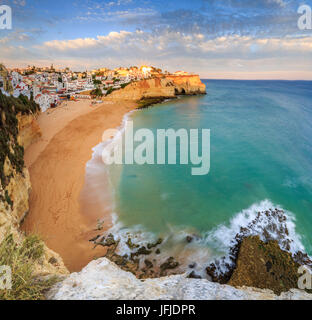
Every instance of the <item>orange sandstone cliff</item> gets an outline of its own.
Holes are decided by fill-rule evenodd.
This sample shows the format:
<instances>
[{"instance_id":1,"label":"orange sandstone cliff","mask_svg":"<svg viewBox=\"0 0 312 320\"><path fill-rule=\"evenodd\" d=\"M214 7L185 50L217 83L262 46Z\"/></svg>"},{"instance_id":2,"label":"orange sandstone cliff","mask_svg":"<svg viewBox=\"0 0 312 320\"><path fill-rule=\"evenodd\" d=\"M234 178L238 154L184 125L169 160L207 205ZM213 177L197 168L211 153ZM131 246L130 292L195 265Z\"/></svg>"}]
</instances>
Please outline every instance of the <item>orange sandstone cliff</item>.
<instances>
[{"instance_id":1,"label":"orange sandstone cliff","mask_svg":"<svg viewBox=\"0 0 312 320\"><path fill-rule=\"evenodd\" d=\"M206 94L206 86L201 81L198 75L188 75L184 76L166 75L168 76L159 77L133 82L127 86L123 89L117 90L111 93L108 97L108 99L125 100L139 100L147 98L173 98L181 94L189 95L202 94Z\"/></svg>"},{"instance_id":2,"label":"orange sandstone cliff","mask_svg":"<svg viewBox=\"0 0 312 320\"><path fill-rule=\"evenodd\" d=\"M206 92L206 86L200 79L198 75L185 75L177 76L173 75L169 75L165 77L172 82L175 88L176 94L184 94L188 95L197 94L205 94Z\"/></svg>"}]
</instances>

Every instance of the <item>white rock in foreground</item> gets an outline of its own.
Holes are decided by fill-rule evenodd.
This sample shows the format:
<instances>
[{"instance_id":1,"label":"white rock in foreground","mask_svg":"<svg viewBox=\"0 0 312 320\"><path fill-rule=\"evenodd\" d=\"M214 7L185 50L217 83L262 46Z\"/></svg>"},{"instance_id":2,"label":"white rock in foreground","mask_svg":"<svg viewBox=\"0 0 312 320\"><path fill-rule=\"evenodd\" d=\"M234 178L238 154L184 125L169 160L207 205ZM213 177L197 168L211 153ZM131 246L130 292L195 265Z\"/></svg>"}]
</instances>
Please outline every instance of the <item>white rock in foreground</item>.
<instances>
[{"instance_id":1,"label":"white rock in foreground","mask_svg":"<svg viewBox=\"0 0 312 320\"><path fill-rule=\"evenodd\" d=\"M217 284L206 280L194 279L188 279L183 275L166 277L159 279L150 279L143 281L137 279L133 274L124 271L106 258L93 261L80 272L72 274L62 282L53 287L47 295L47 299L62 300L265 300L298 300L305 299L312 300L312 296L303 291L294 289L287 293L284 293L280 296L276 296L272 291L249 288L236 289L230 286Z\"/></svg>"}]
</instances>

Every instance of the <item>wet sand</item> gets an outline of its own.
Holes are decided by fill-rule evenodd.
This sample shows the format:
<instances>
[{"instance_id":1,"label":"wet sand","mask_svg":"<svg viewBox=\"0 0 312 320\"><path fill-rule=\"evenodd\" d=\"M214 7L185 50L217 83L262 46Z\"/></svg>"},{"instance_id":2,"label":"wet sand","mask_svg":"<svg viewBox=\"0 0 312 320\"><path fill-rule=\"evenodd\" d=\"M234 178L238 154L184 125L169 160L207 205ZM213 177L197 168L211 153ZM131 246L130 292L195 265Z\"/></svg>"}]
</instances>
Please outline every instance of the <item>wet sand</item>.
<instances>
[{"instance_id":1,"label":"wet sand","mask_svg":"<svg viewBox=\"0 0 312 320\"><path fill-rule=\"evenodd\" d=\"M50 248L61 255L67 268L72 272L80 270L92 260L105 254L105 249L100 247L93 249L93 244L87 240L102 232L96 231L97 220L105 218L104 230L109 228L111 219L110 204L104 208L95 203L91 206L86 206L82 201L81 192L85 183L85 171L86 163L92 158L92 148L101 142L101 138L104 130L120 126L124 115L136 107L135 102L113 102L107 101L98 106L90 106L90 101L81 101L77 102L70 102L65 105L49 111L39 116L38 121L43 134L42 138L28 148L25 153L25 162L29 170L32 184L32 191L30 197L30 211L25 220L22 227L24 231L39 234Z\"/></svg>"}]
</instances>

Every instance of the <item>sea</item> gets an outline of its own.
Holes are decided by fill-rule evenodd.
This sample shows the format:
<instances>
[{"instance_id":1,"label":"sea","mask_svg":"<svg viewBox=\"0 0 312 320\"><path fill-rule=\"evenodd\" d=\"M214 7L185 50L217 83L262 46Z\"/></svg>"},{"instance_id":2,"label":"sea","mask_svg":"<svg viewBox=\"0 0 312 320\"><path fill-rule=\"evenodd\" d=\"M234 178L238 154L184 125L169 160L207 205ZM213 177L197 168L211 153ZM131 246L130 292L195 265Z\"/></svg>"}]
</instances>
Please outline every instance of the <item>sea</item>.
<instances>
[{"instance_id":1,"label":"sea","mask_svg":"<svg viewBox=\"0 0 312 320\"><path fill-rule=\"evenodd\" d=\"M182 271L187 270L189 265L196 262L198 273L204 274L204 269L211 261L227 254L235 236L242 227L247 227L259 212L277 208L284 211L287 218L287 230L285 235L291 242L290 251L295 252L299 250L312 254L312 82L304 81L246 81L224 80L203 80L207 87L207 95L186 96L131 113L125 116L118 139L122 136L128 121L133 121L135 131L146 127L156 134L158 129L210 129L210 170L207 175L195 176L191 174L192 164L135 164L107 165L99 161L95 162L107 145L102 143L94 149L94 157L88 164L87 169L89 173L97 174L105 171L110 181L111 198L113 203L112 212L114 224L111 231L121 239L120 252L125 255L130 252L125 242L130 235L134 242L141 244L153 241L160 237L164 239L158 260L173 256L180 260ZM98 189L99 196L107 197ZM177 159L179 160L179 148L177 148Z\"/></svg>"}]
</instances>

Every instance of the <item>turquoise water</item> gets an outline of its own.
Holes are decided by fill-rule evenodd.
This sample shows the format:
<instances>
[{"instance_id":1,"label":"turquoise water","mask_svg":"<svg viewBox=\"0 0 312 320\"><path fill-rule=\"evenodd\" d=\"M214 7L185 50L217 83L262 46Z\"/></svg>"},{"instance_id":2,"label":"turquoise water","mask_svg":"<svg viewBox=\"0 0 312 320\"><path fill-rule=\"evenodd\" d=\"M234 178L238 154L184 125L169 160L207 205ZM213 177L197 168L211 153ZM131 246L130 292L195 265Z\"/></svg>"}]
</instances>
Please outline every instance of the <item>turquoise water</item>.
<instances>
[{"instance_id":1,"label":"turquoise water","mask_svg":"<svg viewBox=\"0 0 312 320\"><path fill-rule=\"evenodd\" d=\"M156 132L157 129L203 128L211 130L211 169L207 176L191 176L191 165L123 165L120 178L114 186L115 190L116 211L120 220L125 227L134 227L139 225L145 230L154 234L167 234L175 229L188 230L198 234L206 234L222 225L230 225L230 220L246 209L267 199L265 207L278 205L293 214L296 220L296 232L302 237L301 241L310 255L312 251L312 82L262 81L205 81L207 88L207 96L186 97L131 114L135 129L148 128Z\"/></svg>"}]
</instances>

